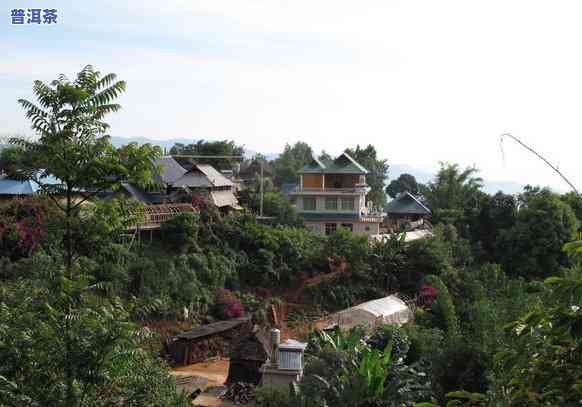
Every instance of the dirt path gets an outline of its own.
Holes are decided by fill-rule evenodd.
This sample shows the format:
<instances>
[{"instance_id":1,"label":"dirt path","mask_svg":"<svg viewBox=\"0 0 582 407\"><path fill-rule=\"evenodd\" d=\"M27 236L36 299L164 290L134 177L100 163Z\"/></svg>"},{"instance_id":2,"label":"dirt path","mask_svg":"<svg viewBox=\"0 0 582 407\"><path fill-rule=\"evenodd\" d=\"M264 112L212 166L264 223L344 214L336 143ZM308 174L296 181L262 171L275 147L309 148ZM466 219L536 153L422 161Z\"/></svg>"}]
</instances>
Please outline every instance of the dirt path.
<instances>
[{"instance_id":1,"label":"dirt path","mask_svg":"<svg viewBox=\"0 0 582 407\"><path fill-rule=\"evenodd\" d=\"M235 405L230 402L221 400L211 393L205 390L218 386L223 386L228 376L229 363L229 359L218 359L172 369L170 373L178 380L188 377L200 378L202 380L196 380L194 385L183 384L178 386L189 393L197 387L203 388L203 393L194 400L192 405L202 407L230 407ZM246 406L250 407L254 404L247 404ZM206 383L201 384L202 381Z\"/></svg>"}]
</instances>

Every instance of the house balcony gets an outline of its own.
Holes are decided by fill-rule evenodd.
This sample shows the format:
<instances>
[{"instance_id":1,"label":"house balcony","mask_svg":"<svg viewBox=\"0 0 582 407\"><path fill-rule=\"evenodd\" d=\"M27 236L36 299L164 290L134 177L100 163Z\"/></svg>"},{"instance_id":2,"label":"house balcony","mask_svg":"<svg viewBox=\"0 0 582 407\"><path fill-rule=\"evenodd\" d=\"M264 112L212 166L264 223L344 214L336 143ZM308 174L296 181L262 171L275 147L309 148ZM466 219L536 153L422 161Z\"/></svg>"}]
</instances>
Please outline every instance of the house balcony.
<instances>
[{"instance_id":1,"label":"house balcony","mask_svg":"<svg viewBox=\"0 0 582 407\"><path fill-rule=\"evenodd\" d=\"M368 223L380 223L385 219L386 214L376 210L363 210L359 213L355 212L321 211L299 211L300 215L307 221L348 221Z\"/></svg>"},{"instance_id":2,"label":"house balcony","mask_svg":"<svg viewBox=\"0 0 582 407\"><path fill-rule=\"evenodd\" d=\"M344 188L312 187L303 187L298 185L288 192L289 194L302 195L320 194L325 195L342 195L340 194L353 195L366 194L370 191L370 187L365 184L361 184L350 187Z\"/></svg>"},{"instance_id":3,"label":"house balcony","mask_svg":"<svg viewBox=\"0 0 582 407\"><path fill-rule=\"evenodd\" d=\"M386 217L386 213L377 208L372 208L364 210L361 214L360 212L360 220L363 222L368 222L375 223L382 222L385 217Z\"/></svg>"}]
</instances>

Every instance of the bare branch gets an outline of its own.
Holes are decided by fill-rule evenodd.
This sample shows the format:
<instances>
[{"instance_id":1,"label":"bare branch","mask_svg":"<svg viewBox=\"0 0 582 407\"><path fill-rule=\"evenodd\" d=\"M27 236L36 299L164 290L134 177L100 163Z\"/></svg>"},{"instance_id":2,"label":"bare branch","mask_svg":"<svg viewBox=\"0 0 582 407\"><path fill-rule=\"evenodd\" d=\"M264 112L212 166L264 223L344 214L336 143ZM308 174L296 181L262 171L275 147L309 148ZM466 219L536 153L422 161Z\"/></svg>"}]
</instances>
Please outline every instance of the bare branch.
<instances>
[{"instance_id":1,"label":"bare branch","mask_svg":"<svg viewBox=\"0 0 582 407\"><path fill-rule=\"evenodd\" d=\"M516 137L509 133L504 133L499 136L502 143L504 138L504 137L508 137L512 139L526 149L534 154L544 162L558 174L572 189L576 194L580 195L576 187L566 177L556 166L552 165L549 161L534 150L525 144L520 140Z\"/></svg>"}]
</instances>

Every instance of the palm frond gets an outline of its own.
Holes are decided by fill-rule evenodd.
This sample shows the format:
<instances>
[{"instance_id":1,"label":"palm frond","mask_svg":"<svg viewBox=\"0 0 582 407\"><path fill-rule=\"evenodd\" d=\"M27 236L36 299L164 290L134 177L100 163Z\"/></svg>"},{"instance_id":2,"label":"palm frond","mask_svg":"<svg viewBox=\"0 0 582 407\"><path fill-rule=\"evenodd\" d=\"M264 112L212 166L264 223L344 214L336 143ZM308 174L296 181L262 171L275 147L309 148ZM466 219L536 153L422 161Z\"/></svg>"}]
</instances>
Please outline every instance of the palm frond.
<instances>
[{"instance_id":1,"label":"palm frond","mask_svg":"<svg viewBox=\"0 0 582 407\"><path fill-rule=\"evenodd\" d=\"M119 81L108 87L104 89L100 92L88 99L87 104L94 106L99 106L108 104L116 98L125 91L126 87L126 81Z\"/></svg>"},{"instance_id":2,"label":"palm frond","mask_svg":"<svg viewBox=\"0 0 582 407\"><path fill-rule=\"evenodd\" d=\"M97 83L96 89L99 90L107 87L114 83L117 77L117 75L113 73L109 73L99 80Z\"/></svg>"}]
</instances>

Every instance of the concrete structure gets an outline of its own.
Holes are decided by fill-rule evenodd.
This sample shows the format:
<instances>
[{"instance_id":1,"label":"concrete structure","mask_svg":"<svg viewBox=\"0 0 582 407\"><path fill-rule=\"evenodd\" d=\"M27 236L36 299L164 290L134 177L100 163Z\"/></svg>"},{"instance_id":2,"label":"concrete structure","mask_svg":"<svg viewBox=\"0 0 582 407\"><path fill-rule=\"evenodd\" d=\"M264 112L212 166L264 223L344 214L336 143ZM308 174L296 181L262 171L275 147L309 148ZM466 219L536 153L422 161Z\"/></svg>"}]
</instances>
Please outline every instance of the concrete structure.
<instances>
[{"instance_id":1,"label":"concrete structure","mask_svg":"<svg viewBox=\"0 0 582 407\"><path fill-rule=\"evenodd\" d=\"M356 233L371 236L378 234L385 214L373 206L373 202L365 200L370 188L366 183L367 170L345 152L332 161L324 162L315 158L299 172L299 184L292 188L288 188L288 194L292 203L304 219L307 226L316 233L327 234L334 233L339 227L343 227Z\"/></svg>"},{"instance_id":2,"label":"concrete structure","mask_svg":"<svg viewBox=\"0 0 582 407\"><path fill-rule=\"evenodd\" d=\"M263 374L261 384L269 386L283 386L287 388L289 384L298 382L301 378L303 374L303 354L308 344L290 339L280 344L280 331L277 329L272 329L271 341L272 347L270 360L260 369Z\"/></svg>"}]
</instances>

